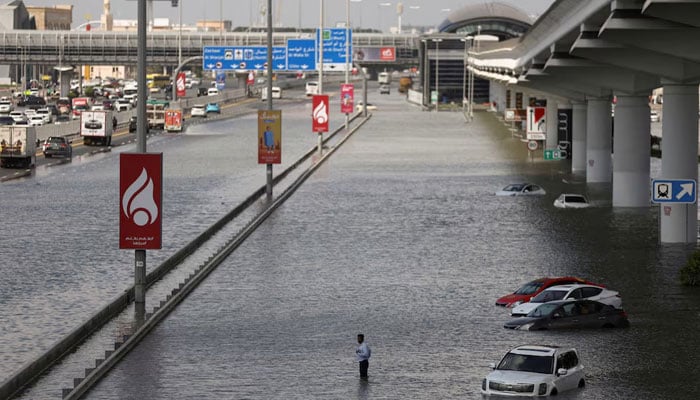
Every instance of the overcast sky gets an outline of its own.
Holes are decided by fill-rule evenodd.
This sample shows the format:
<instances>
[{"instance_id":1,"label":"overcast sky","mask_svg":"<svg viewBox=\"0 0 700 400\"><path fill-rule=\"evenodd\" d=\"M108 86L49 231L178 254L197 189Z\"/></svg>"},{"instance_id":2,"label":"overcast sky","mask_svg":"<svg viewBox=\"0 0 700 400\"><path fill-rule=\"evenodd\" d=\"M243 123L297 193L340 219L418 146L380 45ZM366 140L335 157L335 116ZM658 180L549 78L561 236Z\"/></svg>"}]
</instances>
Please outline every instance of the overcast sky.
<instances>
[{"instance_id":1,"label":"overcast sky","mask_svg":"<svg viewBox=\"0 0 700 400\"><path fill-rule=\"evenodd\" d=\"M404 11L402 25L437 26L453 11L470 4L490 2L485 0L375 0L354 0L350 4L350 17L352 26L379 28L384 30L397 25L397 3L403 3ZM234 26L246 26L260 23L260 4L266 5L268 0L180 0L184 24L193 24L198 20L219 20L223 9L223 19L232 21ZM320 21L320 0L273 0L273 17L285 26L294 26L311 27L318 26ZM59 4L74 5L73 27L90 19L98 20L102 12L103 0L25 0L25 5L36 6L51 6ZM325 0L325 26L331 26L346 20L345 11L346 0ZM111 9L115 19L137 19L137 0L111 0ZM542 14L555 0L500 0L500 2L513 5L530 14ZM171 7L171 0L155 0L154 11L155 17L170 18L173 23L177 23L179 14L178 9ZM9 0L0 0L3 4Z\"/></svg>"}]
</instances>

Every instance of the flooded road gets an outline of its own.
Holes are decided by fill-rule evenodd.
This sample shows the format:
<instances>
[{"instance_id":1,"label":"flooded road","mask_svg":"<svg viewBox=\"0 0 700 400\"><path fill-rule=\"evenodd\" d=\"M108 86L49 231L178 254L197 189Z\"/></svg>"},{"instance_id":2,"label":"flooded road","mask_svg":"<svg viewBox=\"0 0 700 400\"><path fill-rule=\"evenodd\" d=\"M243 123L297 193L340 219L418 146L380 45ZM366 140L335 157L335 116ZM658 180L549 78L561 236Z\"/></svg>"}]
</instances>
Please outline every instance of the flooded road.
<instances>
[{"instance_id":1,"label":"flooded road","mask_svg":"<svg viewBox=\"0 0 700 400\"><path fill-rule=\"evenodd\" d=\"M465 124L459 113L427 113L405 103L401 97L371 94L370 101L379 105L374 117L279 209L261 227L87 396L92 399L434 399L481 398L480 385L490 368L508 349L523 344L548 344L577 347L586 370L587 388L557 396L564 399L697 399L700 291L679 286L678 269L684 264L688 247L658 245L658 209L610 209L610 185L585 185L580 177L568 176L566 163L531 160L524 143L512 137L491 113L477 113L475 123ZM621 292L631 323L630 329L551 332L522 332L503 329L509 311L494 306L495 300L536 277L577 275ZM544 186L548 195L536 198L499 198L492 194L509 183L528 180ZM354 356L355 336L361 331L372 348L368 382L360 381ZM597 207L581 210L559 210L551 204L561 192L586 193ZM660 176L660 160L651 159L653 177ZM225 199L229 187L217 191Z\"/></svg>"}]
</instances>

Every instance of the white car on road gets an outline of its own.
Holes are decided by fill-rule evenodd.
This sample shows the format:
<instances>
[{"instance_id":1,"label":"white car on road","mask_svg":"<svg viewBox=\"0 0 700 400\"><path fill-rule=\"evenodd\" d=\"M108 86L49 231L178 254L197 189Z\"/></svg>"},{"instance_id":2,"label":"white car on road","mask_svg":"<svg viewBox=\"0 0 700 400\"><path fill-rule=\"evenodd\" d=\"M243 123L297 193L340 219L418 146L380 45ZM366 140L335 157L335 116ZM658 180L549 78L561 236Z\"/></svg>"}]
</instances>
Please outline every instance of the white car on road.
<instances>
[{"instance_id":1,"label":"white car on road","mask_svg":"<svg viewBox=\"0 0 700 400\"><path fill-rule=\"evenodd\" d=\"M45 123L44 117L40 115L36 114L31 116L28 119L28 125L31 126L43 126Z\"/></svg>"},{"instance_id":2,"label":"white car on road","mask_svg":"<svg viewBox=\"0 0 700 400\"><path fill-rule=\"evenodd\" d=\"M481 392L486 395L515 396L553 396L566 391L585 387L584 367L581 363L576 349L565 347L542 345L523 345L510 350L497 365L492 365L493 371L482 380Z\"/></svg>"},{"instance_id":3,"label":"white car on road","mask_svg":"<svg viewBox=\"0 0 700 400\"><path fill-rule=\"evenodd\" d=\"M204 105L194 105L191 109L191 117L207 117L206 106Z\"/></svg>"},{"instance_id":4,"label":"white car on road","mask_svg":"<svg viewBox=\"0 0 700 400\"><path fill-rule=\"evenodd\" d=\"M520 317L525 316L542 304L550 301L572 299L583 299L594 300L618 308L622 308L622 300L619 292L593 285L579 284L572 284L568 285L560 285L551 287L544 290L527 302L517 305L511 309L511 315L515 317Z\"/></svg>"}]
</instances>

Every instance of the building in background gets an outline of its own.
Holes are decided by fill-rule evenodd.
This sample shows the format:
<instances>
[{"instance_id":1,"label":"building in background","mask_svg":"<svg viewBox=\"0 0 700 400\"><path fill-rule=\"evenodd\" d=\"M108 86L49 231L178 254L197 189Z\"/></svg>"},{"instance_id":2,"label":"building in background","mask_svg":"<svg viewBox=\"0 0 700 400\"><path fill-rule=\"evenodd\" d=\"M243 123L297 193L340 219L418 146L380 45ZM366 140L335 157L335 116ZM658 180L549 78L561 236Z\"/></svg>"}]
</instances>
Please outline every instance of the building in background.
<instances>
[{"instance_id":1,"label":"building in background","mask_svg":"<svg viewBox=\"0 0 700 400\"><path fill-rule=\"evenodd\" d=\"M26 8L30 16L34 18L36 30L71 30L73 7L72 5L58 5L51 7L43 7L27 6Z\"/></svg>"},{"instance_id":2,"label":"building in background","mask_svg":"<svg viewBox=\"0 0 700 400\"><path fill-rule=\"evenodd\" d=\"M34 19L29 13L22 0L16 0L0 6L0 30L31 29L36 29L36 23ZM22 68L24 64L21 59L16 65L0 65L0 84L10 85L14 82L19 82L19 78L23 77Z\"/></svg>"}]
</instances>

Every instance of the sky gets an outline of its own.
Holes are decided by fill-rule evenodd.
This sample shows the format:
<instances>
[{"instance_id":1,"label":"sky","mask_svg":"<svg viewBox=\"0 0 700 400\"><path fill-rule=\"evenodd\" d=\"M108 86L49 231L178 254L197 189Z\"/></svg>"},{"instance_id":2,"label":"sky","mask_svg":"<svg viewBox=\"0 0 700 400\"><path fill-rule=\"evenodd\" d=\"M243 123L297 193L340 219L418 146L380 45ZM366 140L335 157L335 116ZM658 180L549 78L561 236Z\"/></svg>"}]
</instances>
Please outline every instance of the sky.
<instances>
[{"instance_id":1,"label":"sky","mask_svg":"<svg viewBox=\"0 0 700 400\"><path fill-rule=\"evenodd\" d=\"M397 3L403 3L402 25L437 26L452 12L467 5L490 2L486 0L360 0L350 0L350 25L381 29L387 32L390 27L398 25ZM224 20L231 20L234 26L260 25L260 4L266 5L268 0L180 0L182 9L183 23L187 25L194 25L197 20L219 20L222 13ZM320 25L320 5L322 0L272 0L273 8L273 18L282 25L296 27L315 27ZM28 6L74 5L73 27L89 20L99 20L103 7L103 0L23 0ZM323 0L326 15L324 26L333 26L346 20L346 0ZM115 19L137 19L137 0L111 0L111 10ZM501 2L515 6L532 15L542 14L555 0L498 0ZM179 17L178 7L172 8L170 0L154 0L154 13L156 18L170 18L173 23L177 24ZM3 4L9 0L0 0Z\"/></svg>"}]
</instances>

